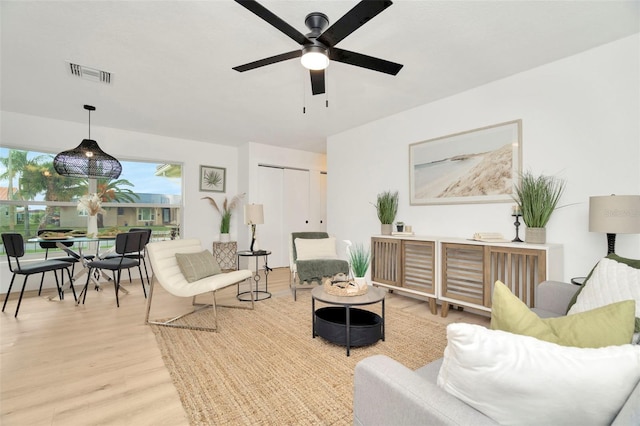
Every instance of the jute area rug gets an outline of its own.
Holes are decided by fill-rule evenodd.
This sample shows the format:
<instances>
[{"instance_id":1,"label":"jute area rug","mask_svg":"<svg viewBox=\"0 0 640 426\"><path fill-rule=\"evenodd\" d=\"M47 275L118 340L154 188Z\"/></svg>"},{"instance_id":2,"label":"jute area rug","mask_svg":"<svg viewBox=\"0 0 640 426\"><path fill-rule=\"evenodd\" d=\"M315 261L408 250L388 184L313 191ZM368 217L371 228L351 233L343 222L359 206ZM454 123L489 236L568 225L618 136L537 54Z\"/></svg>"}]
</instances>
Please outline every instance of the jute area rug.
<instances>
[{"instance_id":1,"label":"jute area rug","mask_svg":"<svg viewBox=\"0 0 640 426\"><path fill-rule=\"evenodd\" d=\"M281 425L352 425L353 378L355 365L359 361L374 354L386 354L414 370L442 356L446 343L446 325L417 317L386 305L386 341L380 341L372 346L352 348L350 357L346 356L345 348L328 342L320 337L312 338L311 296L309 291L300 291L296 302L290 297L277 297L257 302L254 310L218 308L219 332L215 333L156 326L152 326L164 359L192 425L236 425L240 424ZM187 317L186 322L213 325L210 309ZM365 307L380 314L380 303ZM316 302L316 309L325 305Z\"/></svg>"}]
</instances>

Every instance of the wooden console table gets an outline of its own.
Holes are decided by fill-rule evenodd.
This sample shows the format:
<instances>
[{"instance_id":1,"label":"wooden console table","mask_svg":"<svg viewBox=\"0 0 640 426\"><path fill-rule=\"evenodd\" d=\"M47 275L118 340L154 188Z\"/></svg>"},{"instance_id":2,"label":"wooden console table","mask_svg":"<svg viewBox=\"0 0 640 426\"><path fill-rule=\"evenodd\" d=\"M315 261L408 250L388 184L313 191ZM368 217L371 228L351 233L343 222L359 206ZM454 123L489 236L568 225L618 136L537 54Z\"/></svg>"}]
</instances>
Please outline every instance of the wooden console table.
<instances>
[{"instance_id":1,"label":"wooden console table","mask_svg":"<svg viewBox=\"0 0 640 426\"><path fill-rule=\"evenodd\" d=\"M493 284L498 279L507 285L516 296L532 308L535 300L535 286L545 280L563 280L563 261L562 246L557 244L489 243L463 239L414 236L409 237L391 236L374 236L371 240L372 255L371 276L373 284L428 299L431 313L437 314L436 299L442 303L441 316L446 317L451 304L490 311Z\"/></svg>"}]
</instances>

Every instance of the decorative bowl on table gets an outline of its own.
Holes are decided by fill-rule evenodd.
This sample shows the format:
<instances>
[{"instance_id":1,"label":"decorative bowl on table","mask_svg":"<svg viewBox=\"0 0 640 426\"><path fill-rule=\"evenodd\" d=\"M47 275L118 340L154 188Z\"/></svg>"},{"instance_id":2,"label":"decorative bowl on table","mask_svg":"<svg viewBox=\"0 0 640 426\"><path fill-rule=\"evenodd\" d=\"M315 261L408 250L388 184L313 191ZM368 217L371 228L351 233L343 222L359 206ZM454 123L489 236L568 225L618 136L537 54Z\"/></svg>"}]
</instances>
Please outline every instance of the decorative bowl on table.
<instances>
[{"instance_id":1,"label":"decorative bowl on table","mask_svg":"<svg viewBox=\"0 0 640 426\"><path fill-rule=\"evenodd\" d=\"M47 231L48 232L44 232L38 236L40 239L47 240L58 240L71 238L66 234L61 232Z\"/></svg>"},{"instance_id":2,"label":"decorative bowl on table","mask_svg":"<svg viewBox=\"0 0 640 426\"><path fill-rule=\"evenodd\" d=\"M337 296L358 296L367 293L369 287L365 284L363 287L359 287L355 281L349 279L342 274L339 274L331 278L324 278L323 285L324 291L329 294Z\"/></svg>"},{"instance_id":3,"label":"decorative bowl on table","mask_svg":"<svg viewBox=\"0 0 640 426\"><path fill-rule=\"evenodd\" d=\"M99 232L97 236L98 238L111 239L115 238L118 234L122 233L122 231L117 228L113 227L115 228L109 228Z\"/></svg>"},{"instance_id":4,"label":"decorative bowl on table","mask_svg":"<svg viewBox=\"0 0 640 426\"><path fill-rule=\"evenodd\" d=\"M69 236L72 237L86 237L87 234L86 231L78 230L74 230L66 234Z\"/></svg>"}]
</instances>

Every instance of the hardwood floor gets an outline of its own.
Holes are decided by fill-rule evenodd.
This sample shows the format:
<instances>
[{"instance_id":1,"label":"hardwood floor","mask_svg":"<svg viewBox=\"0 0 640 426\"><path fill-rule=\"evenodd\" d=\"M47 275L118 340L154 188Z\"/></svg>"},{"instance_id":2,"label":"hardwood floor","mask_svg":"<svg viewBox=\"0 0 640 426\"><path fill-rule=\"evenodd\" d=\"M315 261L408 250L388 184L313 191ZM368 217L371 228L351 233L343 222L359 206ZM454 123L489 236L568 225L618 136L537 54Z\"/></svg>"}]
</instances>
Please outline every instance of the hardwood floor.
<instances>
[{"instance_id":1,"label":"hardwood floor","mask_svg":"<svg viewBox=\"0 0 640 426\"><path fill-rule=\"evenodd\" d=\"M36 292L25 294L18 319L13 316L17 300L12 297L0 319L0 424L5 426L18 425L187 425L188 421L168 372L165 367L152 330L144 324L146 304L139 279L124 284L131 294L120 296L120 308L116 307L113 286L107 284L101 292L89 290L85 305L76 306L68 290L63 302L47 300L56 291L48 290L38 297ZM463 321L488 325L488 317L451 309L447 318L430 314L428 303L393 293L387 297L387 306L403 309L435 321L447 323ZM190 300L173 298L157 286L154 294L152 318L166 317L187 309ZM288 285L289 268L277 268L269 276L269 289L275 297L292 297ZM235 287L225 290L219 301L235 298Z\"/></svg>"}]
</instances>

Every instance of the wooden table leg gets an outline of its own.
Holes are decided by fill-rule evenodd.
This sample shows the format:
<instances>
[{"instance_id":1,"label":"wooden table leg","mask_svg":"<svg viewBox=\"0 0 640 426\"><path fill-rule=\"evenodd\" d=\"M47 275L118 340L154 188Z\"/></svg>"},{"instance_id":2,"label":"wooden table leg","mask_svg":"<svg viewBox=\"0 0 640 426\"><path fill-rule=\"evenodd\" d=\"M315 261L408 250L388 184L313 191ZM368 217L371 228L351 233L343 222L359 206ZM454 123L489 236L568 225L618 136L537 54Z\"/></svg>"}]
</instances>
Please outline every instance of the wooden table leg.
<instances>
[{"instance_id":1,"label":"wooden table leg","mask_svg":"<svg viewBox=\"0 0 640 426\"><path fill-rule=\"evenodd\" d=\"M437 306L436 301L434 298L430 298L429 301L430 312L434 315L437 315Z\"/></svg>"},{"instance_id":2,"label":"wooden table leg","mask_svg":"<svg viewBox=\"0 0 640 426\"><path fill-rule=\"evenodd\" d=\"M445 301L443 301L442 304L441 313L441 317L447 317L449 309L449 303Z\"/></svg>"}]
</instances>

